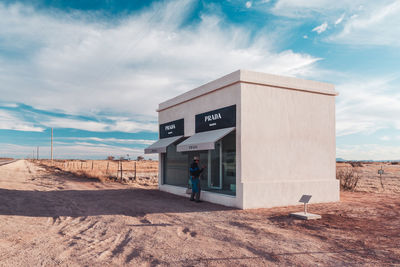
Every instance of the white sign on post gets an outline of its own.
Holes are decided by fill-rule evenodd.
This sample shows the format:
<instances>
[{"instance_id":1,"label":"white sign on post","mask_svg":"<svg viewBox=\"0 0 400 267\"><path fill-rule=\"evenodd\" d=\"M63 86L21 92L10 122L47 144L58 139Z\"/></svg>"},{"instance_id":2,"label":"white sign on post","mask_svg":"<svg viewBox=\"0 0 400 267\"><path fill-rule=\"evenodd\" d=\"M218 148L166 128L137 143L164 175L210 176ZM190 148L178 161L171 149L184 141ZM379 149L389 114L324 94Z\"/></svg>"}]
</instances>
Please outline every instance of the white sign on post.
<instances>
[{"instance_id":1,"label":"white sign on post","mask_svg":"<svg viewBox=\"0 0 400 267\"><path fill-rule=\"evenodd\" d=\"M299 201L299 202L304 203L304 212L300 212L292 213L290 215L304 220L317 219L321 219L321 216L317 214L307 213L307 205L309 202L312 196L313 195L302 195L302 196Z\"/></svg>"}]
</instances>

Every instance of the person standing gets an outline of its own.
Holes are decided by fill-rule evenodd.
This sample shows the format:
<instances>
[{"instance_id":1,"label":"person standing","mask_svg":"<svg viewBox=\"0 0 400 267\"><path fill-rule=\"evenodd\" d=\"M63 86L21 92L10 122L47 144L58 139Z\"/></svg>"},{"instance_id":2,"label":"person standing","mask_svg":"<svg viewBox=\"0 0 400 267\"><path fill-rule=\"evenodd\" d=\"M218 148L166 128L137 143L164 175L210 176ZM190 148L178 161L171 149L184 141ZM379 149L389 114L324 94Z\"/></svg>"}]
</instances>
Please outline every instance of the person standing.
<instances>
[{"instance_id":1,"label":"person standing","mask_svg":"<svg viewBox=\"0 0 400 267\"><path fill-rule=\"evenodd\" d=\"M201 189L200 184L200 175L203 171L205 167L206 166L202 166L202 167L200 170L199 163L199 158L196 156L195 156L192 164L190 166L190 170L189 168L190 173L190 177L192 185L192 191L190 199L190 201L202 202L200 200L200 193Z\"/></svg>"}]
</instances>

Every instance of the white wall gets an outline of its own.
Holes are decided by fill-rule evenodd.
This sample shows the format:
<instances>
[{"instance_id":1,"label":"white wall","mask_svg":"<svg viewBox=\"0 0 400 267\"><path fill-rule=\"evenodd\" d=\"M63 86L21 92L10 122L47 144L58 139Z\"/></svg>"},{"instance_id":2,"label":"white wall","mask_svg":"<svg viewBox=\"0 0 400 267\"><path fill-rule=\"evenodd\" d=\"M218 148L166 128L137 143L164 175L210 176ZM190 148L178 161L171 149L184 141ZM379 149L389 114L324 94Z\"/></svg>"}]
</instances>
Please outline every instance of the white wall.
<instances>
[{"instance_id":1,"label":"white wall","mask_svg":"<svg viewBox=\"0 0 400 267\"><path fill-rule=\"evenodd\" d=\"M313 195L311 202L326 202L339 200L339 184L335 176L335 100L333 95L307 92L273 87L264 85L242 83L241 105L242 109L242 133L241 137L242 167L241 174L243 185L244 208L270 207L297 204L302 194L309 194Z\"/></svg>"}]
</instances>

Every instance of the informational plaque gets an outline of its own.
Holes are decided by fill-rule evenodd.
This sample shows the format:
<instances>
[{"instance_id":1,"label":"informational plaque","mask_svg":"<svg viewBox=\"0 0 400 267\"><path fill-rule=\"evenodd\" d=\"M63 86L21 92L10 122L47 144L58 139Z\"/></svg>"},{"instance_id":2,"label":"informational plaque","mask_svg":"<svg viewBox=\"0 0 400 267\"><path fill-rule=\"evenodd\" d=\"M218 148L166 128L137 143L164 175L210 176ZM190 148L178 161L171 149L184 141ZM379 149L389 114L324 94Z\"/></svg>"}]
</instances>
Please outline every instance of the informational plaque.
<instances>
[{"instance_id":1,"label":"informational plaque","mask_svg":"<svg viewBox=\"0 0 400 267\"><path fill-rule=\"evenodd\" d=\"M299 202L304 203L308 203L310 200L312 196L313 195L302 195L302 196L299 201Z\"/></svg>"}]
</instances>

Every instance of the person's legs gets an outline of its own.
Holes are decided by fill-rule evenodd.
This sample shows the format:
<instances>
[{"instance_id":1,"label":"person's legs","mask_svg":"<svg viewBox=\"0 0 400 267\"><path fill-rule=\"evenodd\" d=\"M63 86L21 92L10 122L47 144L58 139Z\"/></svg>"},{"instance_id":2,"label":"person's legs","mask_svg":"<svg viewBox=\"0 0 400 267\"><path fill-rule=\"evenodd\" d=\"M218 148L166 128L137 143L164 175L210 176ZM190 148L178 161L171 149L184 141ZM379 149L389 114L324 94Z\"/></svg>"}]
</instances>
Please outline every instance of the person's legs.
<instances>
[{"instance_id":1,"label":"person's legs","mask_svg":"<svg viewBox=\"0 0 400 267\"><path fill-rule=\"evenodd\" d=\"M198 178L199 179L198 182L198 186L197 190L198 190L196 194L196 202L200 202L201 187L200 186L200 179Z\"/></svg>"},{"instance_id":2,"label":"person's legs","mask_svg":"<svg viewBox=\"0 0 400 267\"><path fill-rule=\"evenodd\" d=\"M192 180L192 190L191 199L189 200L194 200L195 197L198 191L198 179L193 177L191 180Z\"/></svg>"},{"instance_id":3,"label":"person's legs","mask_svg":"<svg viewBox=\"0 0 400 267\"><path fill-rule=\"evenodd\" d=\"M200 202L200 191L201 191L199 188L198 193L197 191L195 198L196 196L196 202Z\"/></svg>"}]
</instances>

